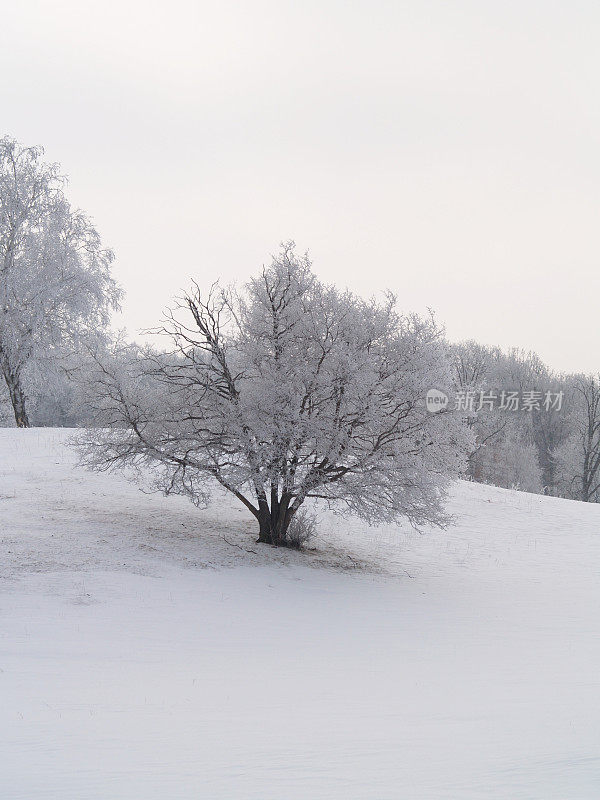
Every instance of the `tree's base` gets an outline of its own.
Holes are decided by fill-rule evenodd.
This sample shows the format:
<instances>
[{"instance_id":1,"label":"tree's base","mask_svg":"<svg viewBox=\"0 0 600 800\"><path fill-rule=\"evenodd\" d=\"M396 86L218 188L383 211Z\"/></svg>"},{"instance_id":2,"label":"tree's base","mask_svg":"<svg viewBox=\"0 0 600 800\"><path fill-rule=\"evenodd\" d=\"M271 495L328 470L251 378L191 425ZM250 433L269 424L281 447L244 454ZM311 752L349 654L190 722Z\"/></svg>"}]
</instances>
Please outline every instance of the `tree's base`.
<instances>
[{"instance_id":1,"label":"tree's base","mask_svg":"<svg viewBox=\"0 0 600 800\"><path fill-rule=\"evenodd\" d=\"M273 516L270 512L265 510L258 518L259 524L259 535L257 543L268 544L275 547L281 547L289 549L301 550L305 539L300 537L295 527L291 524L295 514L289 510L286 505L284 509L279 511L279 516Z\"/></svg>"},{"instance_id":2,"label":"tree's base","mask_svg":"<svg viewBox=\"0 0 600 800\"><path fill-rule=\"evenodd\" d=\"M275 540L271 537L264 537L260 536L256 541L257 544L266 544L271 546L276 547L295 550L302 550L302 546L301 544L287 539L283 540Z\"/></svg>"}]
</instances>

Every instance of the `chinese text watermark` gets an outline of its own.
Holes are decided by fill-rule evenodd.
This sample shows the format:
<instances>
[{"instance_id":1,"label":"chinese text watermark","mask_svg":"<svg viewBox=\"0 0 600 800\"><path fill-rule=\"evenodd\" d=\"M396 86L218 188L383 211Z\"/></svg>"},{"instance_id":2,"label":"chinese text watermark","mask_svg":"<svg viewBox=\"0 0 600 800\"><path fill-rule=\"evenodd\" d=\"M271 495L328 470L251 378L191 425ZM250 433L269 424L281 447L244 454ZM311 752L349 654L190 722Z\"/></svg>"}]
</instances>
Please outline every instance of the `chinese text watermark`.
<instances>
[{"instance_id":1,"label":"chinese text watermark","mask_svg":"<svg viewBox=\"0 0 600 800\"><path fill-rule=\"evenodd\" d=\"M479 390L458 390L455 394L453 407L455 411L462 411L468 413L477 413L481 411L519 411L524 412L562 410L564 392L529 390L518 391L508 390L489 391ZM426 407L429 412L436 413L448 408L450 404L450 398L448 394L438 389L429 389L426 395Z\"/></svg>"}]
</instances>

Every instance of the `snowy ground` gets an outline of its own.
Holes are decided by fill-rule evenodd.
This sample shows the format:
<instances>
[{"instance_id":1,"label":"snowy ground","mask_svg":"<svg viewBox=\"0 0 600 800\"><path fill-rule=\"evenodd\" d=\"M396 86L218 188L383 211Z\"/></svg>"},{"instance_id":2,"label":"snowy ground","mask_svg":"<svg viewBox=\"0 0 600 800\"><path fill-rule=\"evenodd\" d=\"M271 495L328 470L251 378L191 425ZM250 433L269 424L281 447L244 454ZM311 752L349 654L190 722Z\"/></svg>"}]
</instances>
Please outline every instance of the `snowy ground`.
<instances>
[{"instance_id":1,"label":"snowy ground","mask_svg":"<svg viewBox=\"0 0 600 800\"><path fill-rule=\"evenodd\" d=\"M451 530L420 535L405 529L374 530L327 515L314 553L280 552L254 544L254 527L242 508L221 497L208 511L198 511L183 500L144 495L122 479L75 471L64 431L0 431L0 797L7 800L165 800L244 800L504 798L579 800L600 797L600 507L459 483L451 504L458 521Z\"/></svg>"}]
</instances>

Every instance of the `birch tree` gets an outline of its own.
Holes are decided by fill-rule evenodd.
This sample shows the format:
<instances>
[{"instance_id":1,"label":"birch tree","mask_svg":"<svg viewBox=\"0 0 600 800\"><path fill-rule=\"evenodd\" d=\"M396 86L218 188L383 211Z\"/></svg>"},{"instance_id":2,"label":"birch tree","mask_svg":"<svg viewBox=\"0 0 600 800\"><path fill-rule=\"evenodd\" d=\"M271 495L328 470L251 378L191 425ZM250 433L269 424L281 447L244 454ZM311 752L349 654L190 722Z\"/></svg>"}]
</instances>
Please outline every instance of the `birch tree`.
<instances>
[{"instance_id":1,"label":"birch tree","mask_svg":"<svg viewBox=\"0 0 600 800\"><path fill-rule=\"evenodd\" d=\"M375 524L405 517L416 525L446 523L443 503L447 482L462 470L469 436L457 413L429 414L425 407L425 394L431 386L450 385L450 369L440 331L432 320L399 315L394 297L367 301L316 280L308 256L297 256L291 242L274 257L272 262L239 293L214 286L205 296L196 285L169 313L158 333L169 336L174 347L166 354L121 344L112 363L98 359L95 379L88 387L91 405L96 404L98 429L88 431L84 444L84 461L96 470L132 466L151 474L155 487L165 492L185 495L198 505L207 501L212 483L230 491L257 521L259 542L290 546L289 528L304 502L315 497Z\"/></svg>"},{"instance_id":2,"label":"birch tree","mask_svg":"<svg viewBox=\"0 0 600 800\"><path fill-rule=\"evenodd\" d=\"M14 140L4 136L0 141L0 369L7 386L17 427L29 427L24 380L24 372L31 361L68 342L75 342L85 329L97 329L107 324L110 309L118 304L119 292L110 275L113 253L103 247L97 231L84 213L71 207L65 195L65 180L56 164L42 162L43 149L39 147L23 147Z\"/></svg>"}]
</instances>

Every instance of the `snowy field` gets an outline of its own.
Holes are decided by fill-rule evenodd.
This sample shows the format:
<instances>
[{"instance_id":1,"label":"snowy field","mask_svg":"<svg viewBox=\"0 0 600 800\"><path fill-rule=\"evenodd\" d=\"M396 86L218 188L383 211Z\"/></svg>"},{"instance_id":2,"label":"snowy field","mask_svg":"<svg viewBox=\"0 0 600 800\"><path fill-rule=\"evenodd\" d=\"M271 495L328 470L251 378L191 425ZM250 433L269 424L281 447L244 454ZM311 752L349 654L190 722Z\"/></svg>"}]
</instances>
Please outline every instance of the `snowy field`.
<instances>
[{"instance_id":1,"label":"snowy field","mask_svg":"<svg viewBox=\"0 0 600 800\"><path fill-rule=\"evenodd\" d=\"M600 796L600 507L463 483L453 493L454 528L419 535L408 528L372 529L326 514L314 551L302 555L256 545L254 524L242 507L221 496L204 512L181 499L145 495L123 479L76 471L65 431L0 430L0 684L1 690L0 797L4 800L193 800L259 800L477 798L581 800Z\"/></svg>"}]
</instances>

